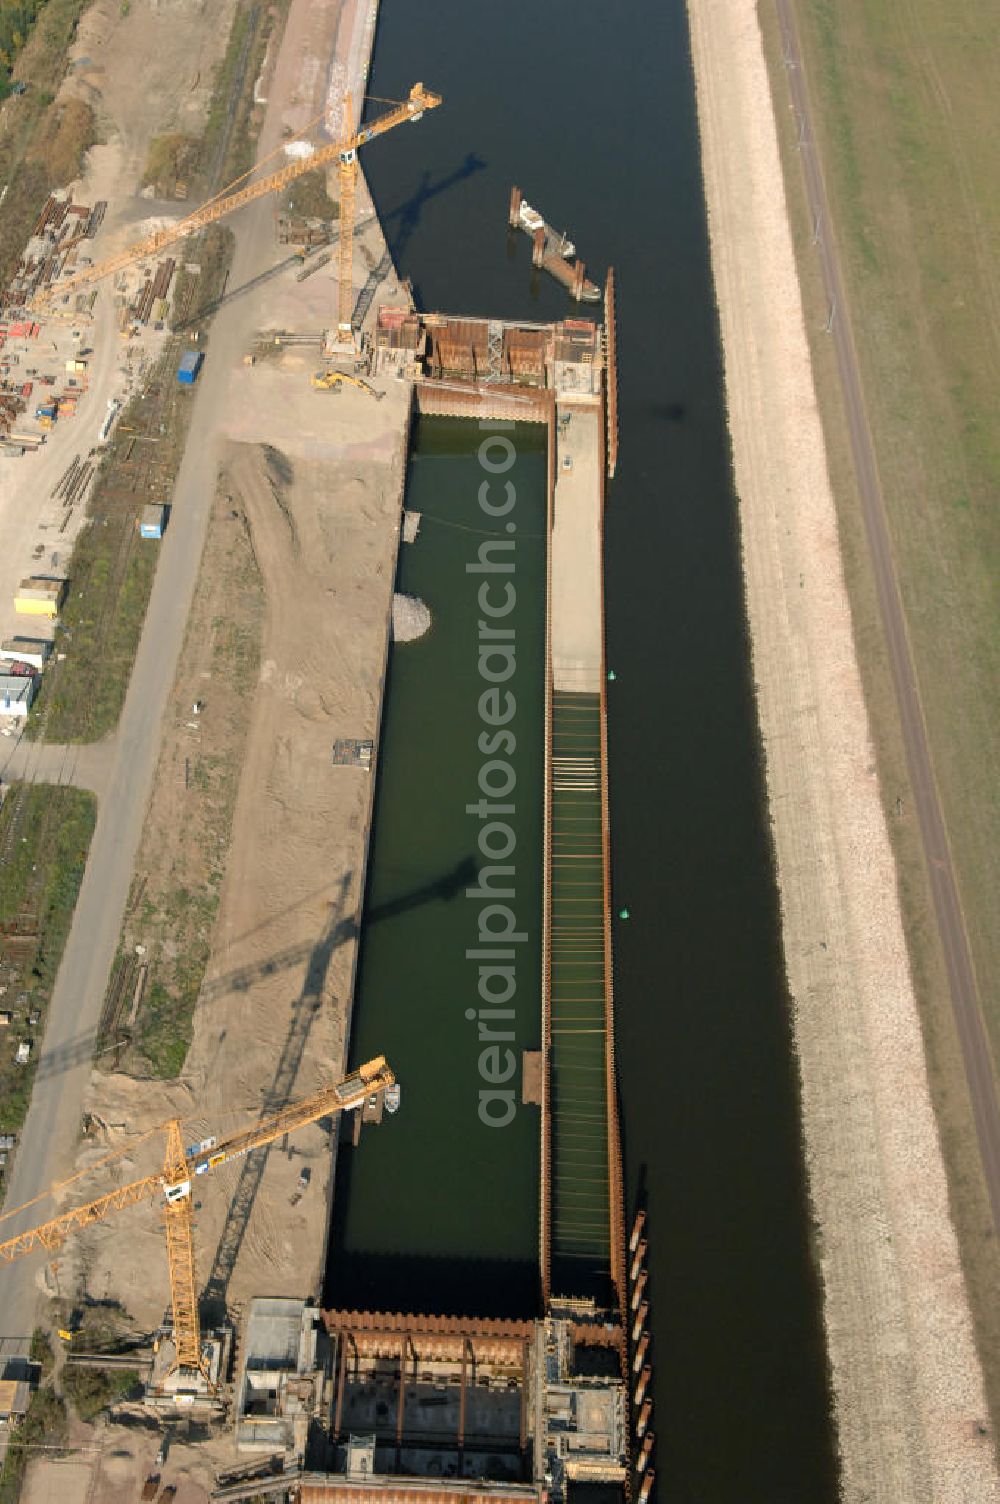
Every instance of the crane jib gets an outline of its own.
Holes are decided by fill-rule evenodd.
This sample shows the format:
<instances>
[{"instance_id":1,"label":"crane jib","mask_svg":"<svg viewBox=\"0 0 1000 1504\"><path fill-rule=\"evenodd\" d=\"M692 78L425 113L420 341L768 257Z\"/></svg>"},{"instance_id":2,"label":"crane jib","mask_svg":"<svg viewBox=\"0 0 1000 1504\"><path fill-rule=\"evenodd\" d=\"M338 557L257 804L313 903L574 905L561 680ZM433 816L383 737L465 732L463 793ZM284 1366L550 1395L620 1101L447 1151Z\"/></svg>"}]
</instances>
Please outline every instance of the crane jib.
<instances>
[{"instance_id":1,"label":"crane jib","mask_svg":"<svg viewBox=\"0 0 1000 1504\"><path fill-rule=\"evenodd\" d=\"M303 174L331 162L338 156L349 162L356 162L357 148L406 121L417 123L426 111L442 104L442 98L418 83L413 86L407 99L345 140L320 147L309 156L248 184L246 174L192 214L148 236L122 251L69 277L55 277L33 295L30 306L42 312L59 297L64 303L81 289L146 260L163 249L224 218L242 206L281 189Z\"/></svg>"},{"instance_id":2,"label":"crane jib","mask_svg":"<svg viewBox=\"0 0 1000 1504\"><path fill-rule=\"evenodd\" d=\"M376 1057L337 1084L266 1122L260 1124L257 1129L220 1144L215 1137L208 1137L185 1149L186 1175L162 1182L164 1196L171 1205L191 1195L191 1178L202 1175L221 1164L242 1157L255 1148L262 1147L289 1129L317 1119L329 1112L358 1110L369 1093L384 1090L395 1082L394 1074L383 1057ZM296 1116L296 1122L291 1121L289 1114ZM305 1105L305 1115L299 1115Z\"/></svg>"}]
</instances>

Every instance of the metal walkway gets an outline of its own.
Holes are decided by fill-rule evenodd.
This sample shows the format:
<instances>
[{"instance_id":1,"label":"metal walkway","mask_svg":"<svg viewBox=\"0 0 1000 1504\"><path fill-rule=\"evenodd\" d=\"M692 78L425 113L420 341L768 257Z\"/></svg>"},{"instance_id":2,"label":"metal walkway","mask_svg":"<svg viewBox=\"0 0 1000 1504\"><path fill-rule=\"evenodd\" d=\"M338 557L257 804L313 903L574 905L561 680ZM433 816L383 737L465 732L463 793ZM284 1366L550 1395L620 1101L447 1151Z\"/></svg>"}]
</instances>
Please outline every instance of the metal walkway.
<instances>
[{"instance_id":1,"label":"metal walkway","mask_svg":"<svg viewBox=\"0 0 1000 1504\"><path fill-rule=\"evenodd\" d=\"M568 1296L585 1295L607 1286L611 1271L611 1195L609 1185L607 1054L608 991L604 878L601 695L555 691L552 698L550 868L550 1058L551 1170L550 1183L552 1279L554 1291Z\"/></svg>"}]
</instances>

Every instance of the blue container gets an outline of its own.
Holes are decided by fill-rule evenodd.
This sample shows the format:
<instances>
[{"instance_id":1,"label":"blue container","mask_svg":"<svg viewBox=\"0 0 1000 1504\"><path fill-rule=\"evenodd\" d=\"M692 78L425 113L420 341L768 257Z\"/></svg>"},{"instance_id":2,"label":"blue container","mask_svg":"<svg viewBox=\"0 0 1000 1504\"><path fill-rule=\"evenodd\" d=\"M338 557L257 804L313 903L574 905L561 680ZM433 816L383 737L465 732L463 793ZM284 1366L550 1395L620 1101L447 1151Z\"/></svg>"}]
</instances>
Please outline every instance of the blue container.
<instances>
[{"instance_id":1,"label":"blue container","mask_svg":"<svg viewBox=\"0 0 1000 1504\"><path fill-rule=\"evenodd\" d=\"M140 521L140 534L141 538L158 539L162 538L166 519L166 508L158 505L146 505L143 509Z\"/></svg>"},{"instance_id":2,"label":"blue container","mask_svg":"<svg viewBox=\"0 0 1000 1504\"><path fill-rule=\"evenodd\" d=\"M177 372L177 378L180 383L193 385L197 378L204 360L204 352L196 351L190 351L185 353L181 359Z\"/></svg>"}]
</instances>

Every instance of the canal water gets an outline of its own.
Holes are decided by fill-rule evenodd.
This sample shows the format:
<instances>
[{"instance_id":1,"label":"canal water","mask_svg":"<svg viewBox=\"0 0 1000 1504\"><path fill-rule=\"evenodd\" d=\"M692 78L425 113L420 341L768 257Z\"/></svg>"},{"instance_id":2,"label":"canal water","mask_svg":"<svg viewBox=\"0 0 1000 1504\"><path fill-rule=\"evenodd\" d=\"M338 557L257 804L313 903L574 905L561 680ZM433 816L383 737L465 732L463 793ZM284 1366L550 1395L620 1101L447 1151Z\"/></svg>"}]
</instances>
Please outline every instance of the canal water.
<instances>
[{"instance_id":1,"label":"canal water","mask_svg":"<svg viewBox=\"0 0 1000 1504\"><path fill-rule=\"evenodd\" d=\"M399 99L418 77L445 97L440 111L370 147L364 164L397 261L424 309L550 319L577 311L551 282L531 274L529 242L506 234L508 192L515 181L552 224L570 232L596 280L614 263L619 291L621 444L618 477L609 490L606 547L613 859L617 903L631 912L615 929L618 1045L629 1205L643 1197L649 1214L658 1500L705 1504L821 1504L836 1497L836 1471L817 1283L812 1262L778 915L753 696L685 13L681 0L617 0L617 4L514 0L490 9L461 0L382 0L371 94ZM442 1103L438 1138L407 1144L398 1161L387 1146L418 1130L405 1117L370 1132L341 1188L356 1283L364 1242L393 1219L398 1195L412 1204L411 1176L426 1193L406 1225L427 1267L448 1263L462 1236L487 1264L476 1310L500 1309L507 1274L515 1307L530 1287L521 1265L534 1248L536 1182L518 1152L501 1198L484 1199L476 1169L452 1178L436 1151L457 1131L451 1104ZM393 720L403 717L402 696L425 696L429 715L441 686L403 663L403 649L393 660L381 805L398 799L398 828L375 836L372 906L445 875L467 850L461 839L438 845L426 768L403 799L399 760L423 758L419 745L393 751ZM392 921L374 926L362 958L361 1039L367 990L389 996L414 1033L412 1064L436 1046L418 986L393 991L410 962L405 950L380 983L375 948ZM436 906L452 917L464 900L439 899L408 911L413 948ZM418 433L410 497L432 471ZM382 874L387 841L399 870ZM366 1298L392 1304L372 1281ZM405 653L433 652L433 636ZM391 1235L378 1243L390 1265Z\"/></svg>"},{"instance_id":2,"label":"canal water","mask_svg":"<svg viewBox=\"0 0 1000 1504\"><path fill-rule=\"evenodd\" d=\"M538 1302L539 1108L520 1101L522 1051L540 1049L541 895L546 487L545 428L527 423L481 431L475 423L430 417L417 424L407 482L406 507L421 516L417 541L402 545L396 589L429 607L432 627L422 638L392 647L380 751L375 817L351 1047L353 1064L384 1052L401 1081L401 1110L363 1131L360 1146L340 1151L327 1294L331 1305L452 1314L532 1315ZM484 483L486 503L505 508L503 519L486 515L479 501ZM482 616L486 608L512 608L492 624Z\"/></svg>"}]
</instances>

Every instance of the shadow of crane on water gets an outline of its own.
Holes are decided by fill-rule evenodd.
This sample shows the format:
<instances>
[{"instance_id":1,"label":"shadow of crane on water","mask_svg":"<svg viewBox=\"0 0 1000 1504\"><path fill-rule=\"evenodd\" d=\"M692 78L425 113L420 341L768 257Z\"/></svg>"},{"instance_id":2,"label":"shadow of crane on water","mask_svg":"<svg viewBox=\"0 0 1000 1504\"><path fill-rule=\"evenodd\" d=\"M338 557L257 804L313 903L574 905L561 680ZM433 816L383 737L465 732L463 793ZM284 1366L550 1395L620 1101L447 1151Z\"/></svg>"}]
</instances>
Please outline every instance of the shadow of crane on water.
<instances>
[{"instance_id":1,"label":"shadow of crane on water","mask_svg":"<svg viewBox=\"0 0 1000 1504\"><path fill-rule=\"evenodd\" d=\"M382 213L381 221L391 254L390 266L398 263L413 234L420 224L427 204L487 166L486 162L471 151L461 164L450 173L434 182L426 171L416 191L402 203ZM293 253L234 287L224 286L223 291L195 314L175 325L176 332L181 333L197 326L234 300L263 285L292 267L301 265L301 258ZM370 214L356 220L353 239L358 239L376 217ZM336 248L340 238L335 232L328 242L327 249Z\"/></svg>"},{"instance_id":2,"label":"shadow of crane on water","mask_svg":"<svg viewBox=\"0 0 1000 1504\"><path fill-rule=\"evenodd\" d=\"M419 185L411 196L402 203L383 212L380 216L387 242L397 265L412 236L421 223L426 205L487 167L487 162L471 151L458 168L433 182L429 172L424 171Z\"/></svg>"}]
</instances>

